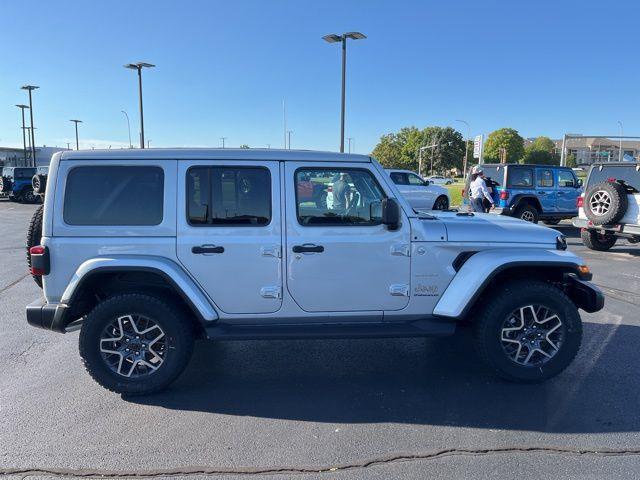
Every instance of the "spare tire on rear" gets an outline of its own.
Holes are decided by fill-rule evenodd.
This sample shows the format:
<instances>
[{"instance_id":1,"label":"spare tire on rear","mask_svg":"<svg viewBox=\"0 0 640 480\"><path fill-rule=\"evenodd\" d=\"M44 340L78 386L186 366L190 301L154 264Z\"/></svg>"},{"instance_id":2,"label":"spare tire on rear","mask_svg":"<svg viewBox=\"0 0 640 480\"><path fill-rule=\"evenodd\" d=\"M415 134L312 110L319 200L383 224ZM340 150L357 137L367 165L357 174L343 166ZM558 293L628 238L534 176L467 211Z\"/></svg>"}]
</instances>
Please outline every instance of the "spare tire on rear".
<instances>
[{"instance_id":1,"label":"spare tire on rear","mask_svg":"<svg viewBox=\"0 0 640 480\"><path fill-rule=\"evenodd\" d=\"M42 235L43 212L44 205L40 205L35 211L30 221L26 239L26 251L28 268L31 272L31 265L30 248L40 244ZM39 287L42 288L42 277L38 275L32 275L34 280Z\"/></svg>"},{"instance_id":2,"label":"spare tire on rear","mask_svg":"<svg viewBox=\"0 0 640 480\"><path fill-rule=\"evenodd\" d=\"M613 224L619 221L625 215L628 205L628 201L626 188L621 183L607 181L597 184L589 189L585 195L583 208L588 219L592 221L594 225L604 225Z\"/></svg>"},{"instance_id":3,"label":"spare tire on rear","mask_svg":"<svg viewBox=\"0 0 640 480\"><path fill-rule=\"evenodd\" d=\"M11 181L8 177L4 176L0 176L0 192L4 193L8 193L11 189Z\"/></svg>"},{"instance_id":4,"label":"spare tire on rear","mask_svg":"<svg viewBox=\"0 0 640 480\"><path fill-rule=\"evenodd\" d=\"M32 180L32 184L33 192L36 194L44 194L46 189L46 175L37 174L33 176Z\"/></svg>"}]
</instances>

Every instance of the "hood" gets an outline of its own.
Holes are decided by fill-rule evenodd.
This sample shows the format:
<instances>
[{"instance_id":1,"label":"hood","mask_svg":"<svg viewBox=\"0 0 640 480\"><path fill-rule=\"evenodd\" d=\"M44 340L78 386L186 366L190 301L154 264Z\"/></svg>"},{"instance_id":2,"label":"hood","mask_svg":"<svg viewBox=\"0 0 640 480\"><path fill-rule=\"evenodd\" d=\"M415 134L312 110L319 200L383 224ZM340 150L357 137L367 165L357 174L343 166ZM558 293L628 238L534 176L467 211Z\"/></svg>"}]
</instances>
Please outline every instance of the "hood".
<instances>
[{"instance_id":1,"label":"hood","mask_svg":"<svg viewBox=\"0 0 640 480\"><path fill-rule=\"evenodd\" d=\"M447 212L429 211L428 213L442 222L446 229L448 242L499 243L518 243L539 244L549 247L556 248L556 238L562 234L553 229L507 216L492 214L475 213L471 215L458 214L454 212Z\"/></svg>"}]
</instances>

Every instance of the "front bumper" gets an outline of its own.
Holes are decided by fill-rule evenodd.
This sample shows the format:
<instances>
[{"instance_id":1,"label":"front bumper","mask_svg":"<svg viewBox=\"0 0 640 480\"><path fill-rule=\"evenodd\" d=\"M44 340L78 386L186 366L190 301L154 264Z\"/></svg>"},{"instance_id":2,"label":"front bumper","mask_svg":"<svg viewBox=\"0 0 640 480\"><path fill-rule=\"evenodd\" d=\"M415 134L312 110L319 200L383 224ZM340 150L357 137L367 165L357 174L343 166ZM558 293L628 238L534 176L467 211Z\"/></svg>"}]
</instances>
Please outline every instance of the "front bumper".
<instances>
[{"instance_id":1,"label":"front bumper","mask_svg":"<svg viewBox=\"0 0 640 480\"><path fill-rule=\"evenodd\" d=\"M578 308L590 313L596 312L602 310L604 307L605 298L603 292L596 286L588 281L582 280L573 275L569 275L568 278L569 284L567 294L571 298Z\"/></svg>"},{"instance_id":2,"label":"front bumper","mask_svg":"<svg viewBox=\"0 0 640 480\"><path fill-rule=\"evenodd\" d=\"M43 298L28 305L26 309L27 322L34 327L50 330L62 333L66 333L66 312L68 307L64 304L49 303Z\"/></svg>"}]
</instances>

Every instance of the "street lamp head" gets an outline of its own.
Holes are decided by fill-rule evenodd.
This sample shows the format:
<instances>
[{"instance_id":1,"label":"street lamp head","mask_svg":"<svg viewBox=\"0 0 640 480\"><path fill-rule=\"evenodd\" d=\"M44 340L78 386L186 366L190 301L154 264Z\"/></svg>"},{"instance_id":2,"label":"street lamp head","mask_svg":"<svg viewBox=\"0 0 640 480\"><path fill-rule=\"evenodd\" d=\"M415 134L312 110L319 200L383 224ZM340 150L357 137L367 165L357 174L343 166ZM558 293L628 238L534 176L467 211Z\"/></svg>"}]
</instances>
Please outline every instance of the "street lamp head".
<instances>
[{"instance_id":1,"label":"street lamp head","mask_svg":"<svg viewBox=\"0 0 640 480\"><path fill-rule=\"evenodd\" d=\"M354 40L367 38L365 35L360 32L348 32L344 34L345 37L350 38Z\"/></svg>"},{"instance_id":2,"label":"street lamp head","mask_svg":"<svg viewBox=\"0 0 640 480\"><path fill-rule=\"evenodd\" d=\"M129 69L138 70L142 68L148 68L155 67L155 65L153 64L148 63L144 62L138 62L136 63L131 63L124 65L124 67Z\"/></svg>"},{"instance_id":3,"label":"street lamp head","mask_svg":"<svg viewBox=\"0 0 640 480\"><path fill-rule=\"evenodd\" d=\"M75 124L79 123L83 123L82 120L72 119L71 119L69 121L77 123Z\"/></svg>"},{"instance_id":4,"label":"street lamp head","mask_svg":"<svg viewBox=\"0 0 640 480\"><path fill-rule=\"evenodd\" d=\"M29 106L22 104L16 104L15 106L22 109L29 109Z\"/></svg>"},{"instance_id":5,"label":"street lamp head","mask_svg":"<svg viewBox=\"0 0 640 480\"><path fill-rule=\"evenodd\" d=\"M330 34L322 37L322 39L329 43L335 43L340 42L342 41L342 37L340 35L334 34Z\"/></svg>"},{"instance_id":6,"label":"street lamp head","mask_svg":"<svg viewBox=\"0 0 640 480\"><path fill-rule=\"evenodd\" d=\"M29 85L25 85L20 88L24 90L30 90L28 91L34 90L39 88L39 86Z\"/></svg>"}]
</instances>

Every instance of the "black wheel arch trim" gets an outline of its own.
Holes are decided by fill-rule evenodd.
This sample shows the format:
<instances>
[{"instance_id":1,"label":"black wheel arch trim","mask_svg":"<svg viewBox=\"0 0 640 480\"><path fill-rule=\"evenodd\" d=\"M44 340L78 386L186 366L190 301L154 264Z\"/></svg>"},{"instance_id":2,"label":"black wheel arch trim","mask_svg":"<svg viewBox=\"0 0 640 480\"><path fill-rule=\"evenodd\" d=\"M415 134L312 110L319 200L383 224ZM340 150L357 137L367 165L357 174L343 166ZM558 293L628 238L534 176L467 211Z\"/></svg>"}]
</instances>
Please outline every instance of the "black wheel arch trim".
<instances>
[{"instance_id":1,"label":"black wheel arch trim","mask_svg":"<svg viewBox=\"0 0 640 480\"><path fill-rule=\"evenodd\" d=\"M527 201L536 202L532 206L538 210L539 216L544 214L541 204L539 200L535 195L527 194L518 194L514 196L510 206L509 207L510 211L514 213L521 205L523 201Z\"/></svg>"}]
</instances>

